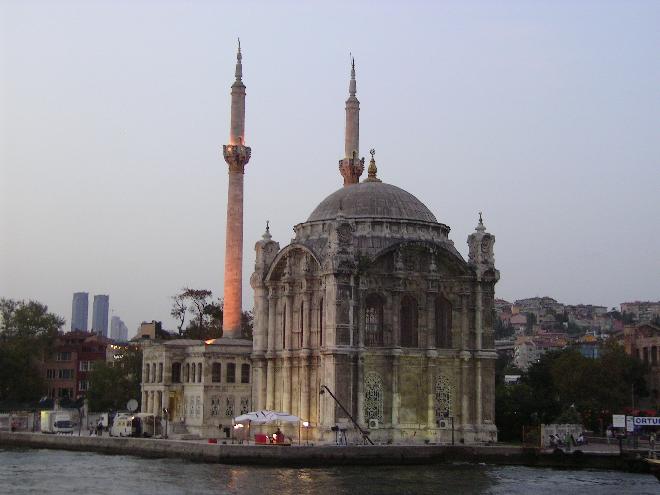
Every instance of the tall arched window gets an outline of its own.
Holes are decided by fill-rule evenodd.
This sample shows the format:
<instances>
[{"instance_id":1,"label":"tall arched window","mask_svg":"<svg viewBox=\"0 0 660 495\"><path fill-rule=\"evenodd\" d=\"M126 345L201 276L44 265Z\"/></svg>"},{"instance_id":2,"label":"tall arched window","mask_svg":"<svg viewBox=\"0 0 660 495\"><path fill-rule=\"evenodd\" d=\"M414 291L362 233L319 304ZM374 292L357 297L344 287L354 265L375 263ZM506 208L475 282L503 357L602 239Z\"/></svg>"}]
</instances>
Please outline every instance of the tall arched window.
<instances>
[{"instance_id":1,"label":"tall arched window","mask_svg":"<svg viewBox=\"0 0 660 495\"><path fill-rule=\"evenodd\" d=\"M217 383L221 381L221 363L216 362L212 364L212 382Z\"/></svg>"},{"instance_id":2,"label":"tall arched window","mask_svg":"<svg viewBox=\"0 0 660 495\"><path fill-rule=\"evenodd\" d=\"M198 363L197 368L197 382L201 383L202 381L202 363Z\"/></svg>"},{"instance_id":3,"label":"tall arched window","mask_svg":"<svg viewBox=\"0 0 660 495\"><path fill-rule=\"evenodd\" d=\"M184 376L184 380L185 382L189 382L190 380L190 364L188 363L186 363Z\"/></svg>"},{"instance_id":4,"label":"tall arched window","mask_svg":"<svg viewBox=\"0 0 660 495\"><path fill-rule=\"evenodd\" d=\"M163 364L162 362L158 364L158 382L161 383L163 382Z\"/></svg>"},{"instance_id":5,"label":"tall arched window","mask_svg":"<svg viewBox=\"0 0 660 495\"><path fill-rule=\"evenodd\" d=\"M194 363L192 363L191 368L191 377L190 381L191 383L195 383L196 381L196 364Z\"/></svg>"},{"instance_id":6,"label":"tall arched window","mask_svg":"<svg viewBox=\"0 0 660 495\"><path fill-rule=\"evenodd\" d=\"M377 294L371 294L367 296L365 303L365 346L383 346L383 299Z\"/></svg>"},{"instance_id":7,"label":"tall arched window","mask_svg":"<svg viewBox=\"0 0 660 495\"><path fill-rule=\"evenodd\" d=\"M400 322L400 345L403 347L418 347L417 324L417 304L414 298L408 296L404 296L401 301Z\"/></svg>"},{"instance_id":8,"label":"tall arched window","mask_svg":"<svg viewBox=\"0 0 660 495\"><path fill-rule=\"evenodd\" d=\"M149 363L145 367L145 377L144 381L145 383L149 383L150 381L150 371L151 367Z\"/></svg>"},{"instance_id":9,"label":"tall arched window","mask_svg":"<svg viewBox=\"0 0 660 495\"><path fill-rule=\"evenodd\" d=\"M441 348L452 348L452 307L450 302L444 296L440 296L436 299L435 306L435 327L436 347Z\"/></svg>"},{"instance_id":10,"label":"tall arched window","mask_svg":"<svg viewBox=\"0 0 660 495\"><path fill-rule=\"evenodd\" d=\"M171 366L172 383L180 383L181 381L181 363L177 362L173 362Z\"/></svg>"},{"instance_id":11,"label":"tall arched window","mask_svg":"<svg viewBox=\"0 0 660 495\"><path fill-rule=\"evenodd\" d=\"M152 368L152 382L155 383L157 378L156 371L156 363L153 363Z\"/></svg>"},{"instance_id":12,"label":"tall arched window","mask_svg":"<svg viewBox=\"0 0 660 495\"><path fill-rule=\"evenodd\" d=\"M323 337L324 323L324 302L323 298L321 298L319 304L319 347L322 347L324 343Z\"/></svg>"}]
</instances>

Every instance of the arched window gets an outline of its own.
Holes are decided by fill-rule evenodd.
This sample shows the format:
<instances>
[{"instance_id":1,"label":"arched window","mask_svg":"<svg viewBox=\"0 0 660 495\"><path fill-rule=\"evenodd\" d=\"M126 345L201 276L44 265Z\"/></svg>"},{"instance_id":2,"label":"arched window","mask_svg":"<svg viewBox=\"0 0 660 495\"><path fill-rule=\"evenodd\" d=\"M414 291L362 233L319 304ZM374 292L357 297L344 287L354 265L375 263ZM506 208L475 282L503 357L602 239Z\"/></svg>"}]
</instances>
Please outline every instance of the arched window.
<instances>
[{"instance_id":1,"label":"arched window","mask_svg":"<svg viewBox=\"0 0 660 495\"><path fill-rule=\"evenodd\" d=\"M180 383L181 381L181 363L177 362L173 362L171 368L171 377L172 383Z\"/></svg>"},{"instance_id":2,"label":"arched window","mask_svg":"<svg viewBox=\"0 0 660 495\"><path fill-rule=\"evenodd\" d=\"M156 373L156 363L153 363L152 366L152 382L155 383L157 378Z\"/></svg>"},{"instance_id":3,"label":"arched window","mask_svg":"<svg viewBox=\"0 0 660 495\"><path fill-rule=\"evenodd\" d=\"M235 375L236 367L235 363L229 363L227 364L227 368L226 379L227 383L235 383Z\"/></svg>"},{"instance_id":4,"label":"arched window","mask_svg":"<svg viewBox=\"0 0 660 495\"><path fill-rule=\"evenodd\" d=\"M145 383L149 383L150 381L150 371L151 367L149 363L145 367L145 377L144 381Z\"/></svg>"},{"instance_id":5,"label":"arched window","mask_svg":"<svg viewBox=\"0 0 660 495\"><path fill-rule=\"evenodd\" d=\"M323 298L321 298L319 304L319 347L322 347L324 343L323 337L324 315L324 302Z\"/></svg>"},{"instance_id":6,"label":"arched window","mask_svg":"<svg viewBox=\"0 0 660 495\"><path fill-rule=\"evenodd\" d=\"M221 363L216 362L212 364L212 382L217 383L221 382Z\"/></svg>"},{"instance_id":7,"label":"arched window","mask_svg":"<svg viewBox=\"0 0 660 495\"><path fill-rule=\"evenodd\" d=\"M202 381L202 363L198 363L197 368L197 382L201 383Z\"/></svg>"},{"instance_id":8,"label":"arched window","mask_svg":"<svg viewBox=\"0 0 660 495\"><path fill-rule=\"evenodd\" d=\"M377 294L371 294L367 296L365 303L365 346L383 346L383 299Z\"/></svg>"},{"instance_id":9,"label":"arched window","mask_svg":"<svg viewBox=\"0 0 660 495\"><path fill-rule=\"evenodd\" d=\"M417 304L414 298L408 296L404 296L401 301L400 322L400 345L403 347L418 347L417 328Z\"/></svg>"},{"instance_id":10,"label":"arched window","mask_svg":"<svg viewBox=\"0 0 660 495\"><path fill-rule=\"evenodd\" d=\"M444 296L439 296L435 302L435 327L436 347L441 348L452 348L452 307L450 302Z\"/></svg>"},{"instance_id":11,"label":"arched window","mask_svg":"<svg viewBox=\"0 0 660 495\"><path fill-rule=\"evenodd\" d=\"M162 362L158 364L158 382L161 383L163 382L163 364Z\"/></svg>"},{"instance_id":12,"label":"arched window","mask_svg":"<svg viewBox=\"0 0 660 495\"><path fill-rule=\"evenodd\" d=\"M250 365L248 364L242 364L241 367L241 383L250 383Z\"/></svg>"},{"instance_id":13,"label":"arched window","mask_svg":"<svg viewBox=\"0 0 660 495\"><path fill-rule=\"evenodd\" d=\"M191 383L195 383L196 381L196 364L194 363L192 363L191 368L191 374L190 381Z\"/></svg>"},{"instance_id":14,"label":"arched window","mask_svg":"<svg viewBox=\"0 0 660 495\"><path fill-rule=\"evenodd\" d=\"M384 391L383 382L380 376L374 372L368 372L365 377L364 417L367 422L370 420L376 420L382 423L384 418Z\"/></svg>"},{"instance_id":15,"label":"arched window","mask_svg":"<svg viewBox=\"0 0 660 495\"><path fill-rule=\"evenodd\" d=\"M184 376L184 380L185 382L189 382L190 380L190 364L188 363L186 363Z\"/></svg>"},{"instance_id":16,"label":"arched window","mask_svg":"<svg viewBox=\"0 0 660 495\"><path fill-rule=\"evenodd\" d=\"M287 312L286 303L283 308L282 319L282 349L286 349L286 314Z\"/></svg>"}]
</instances>

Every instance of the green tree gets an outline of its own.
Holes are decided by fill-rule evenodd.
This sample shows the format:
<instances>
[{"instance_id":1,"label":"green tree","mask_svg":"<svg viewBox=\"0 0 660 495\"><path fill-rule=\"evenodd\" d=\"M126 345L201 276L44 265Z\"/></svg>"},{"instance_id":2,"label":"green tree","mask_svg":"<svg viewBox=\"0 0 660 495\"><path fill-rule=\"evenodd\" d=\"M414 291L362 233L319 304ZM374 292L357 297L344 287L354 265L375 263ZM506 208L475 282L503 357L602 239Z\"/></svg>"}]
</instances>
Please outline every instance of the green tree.
<instances>
[{"instance_id":1,"label":"green tree","mask_svg":"<svg viewBox=\"0 0 660 495\"><path fill-rule=\"evenodd\" d=\"M35 402L46 392L44 379L40 366L58 334L65 320L49 311L47 306L35 301L19 301L8 299L0 299L0 402L24 403Z\"/></svg>"},{"instance_id":2,"label":"green tree","mask_svg":"<svg viewBox=\"0 0 660 495\"><path fill-rule=\"evenodd\" d=\"M141 395L140 391L142 375L142 352L138 346L129 345L123 349L121 353L116 355L114 362L110 363L97 363L90 374L89 381L89 390L87 396L91 411L124 410L128 401L133 398L140 402Z\"/></svg>"}]
</instances>

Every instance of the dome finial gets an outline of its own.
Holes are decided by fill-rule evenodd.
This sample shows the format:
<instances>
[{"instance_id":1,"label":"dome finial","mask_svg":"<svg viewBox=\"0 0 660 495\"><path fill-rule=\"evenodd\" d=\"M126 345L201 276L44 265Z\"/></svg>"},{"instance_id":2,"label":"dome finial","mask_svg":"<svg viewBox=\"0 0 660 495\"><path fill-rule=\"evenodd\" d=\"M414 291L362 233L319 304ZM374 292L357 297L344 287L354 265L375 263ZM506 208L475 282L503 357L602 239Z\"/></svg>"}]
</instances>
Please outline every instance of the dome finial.
<instances>
[{"instance_id":1,"label":"dome finial","mask_svg":"<svg viewBox=\"0 0 660 495\"><path fill-rule=\"evenodd\" d=\"M270 233L269 226L269 220L267 220L266 223L266 230L264 234L262 236L263 239L267 241L271 239L272 237Z\"/></svg>"},{"instance_id":2,"label":"dome finial","mask_svg":"<svg viewBox=\"0 0 660 495\"><path fill-rule=\"evenodd\" d=\"M482 216L482 212L480 210L479 215L479 221L478 225L475 230L480 232L484 232L486 230L484 225L483 222Z\"/></svg>"},{"instance_id":3,"label":"dome finial","mask_svg":"<svg viewBox=\"0 0 660 495\"><path fill-rule=\"evenodd\" d=\"M368 169L368 177L363 182L383 182L377 178L377 169L376 162L374 157L375 153L375 148L370 149L371 158Z\"/></svg>"}]
</instances>

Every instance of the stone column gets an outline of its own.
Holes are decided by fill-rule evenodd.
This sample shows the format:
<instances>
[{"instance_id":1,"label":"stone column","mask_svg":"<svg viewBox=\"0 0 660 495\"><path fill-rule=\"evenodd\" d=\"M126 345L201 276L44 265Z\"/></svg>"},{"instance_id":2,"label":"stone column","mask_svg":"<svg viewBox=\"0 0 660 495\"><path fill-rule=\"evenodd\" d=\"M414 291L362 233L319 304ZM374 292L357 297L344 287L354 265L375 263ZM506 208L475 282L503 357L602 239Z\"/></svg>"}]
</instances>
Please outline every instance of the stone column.
<instances>
[{"instance_id":1,"label":"stone column","mask_svg":"<svg viewBox=\"0 0 660 495\"><path fill-rule=\"evenodd\" d=\"M436 364L429 360L427 368L427 426L430 428L436 428L435 405L435 388Z\"/></svg>"},{"instance_id":2,"label":"stone column","mask_svg":"<svg viewBox=\"0 0 660 495\"><path fill-rule=\"evenodd\" d=\"M266 396L266 409L271 410L275 410L274 401L275 377L275 373L274 358L269 358L267 361L267 370L266 377L267 375Z\"/></svg>"},{"instance_id":3,"label":"stone column","mask_svg":"<svg viewBox=\"0 0 660 495\"><path fill-rule=\"evenodd\" d=\"M392 403L391 407L392 411L392 418L391 416L392 428L399 424L399 396L398 387L399 367L400 355L394 355L392 359Z\"/></svg>"},{"instance_id":4,"label":"stone column","mask_svg":"<svg viewBox=\"0 0 660 495\"><path fill-rule=\"evenodd\" d=\"M475 363L476 367L475 386L475 399L476 409L475 426L479 429L483 422L482 419L483 414L482 403L482 367L481 358L477 358Z\"/></svg>"},{"instance_id":5,"label":"stone column","mask_svg":"<svg viewBox=\"0 0 660 495\"><path fill-rule=\"evenodd\" d=\"M277 297L275 289L271 288L268 298L268 325L267 346L268 352L274 352L276 347L275 348L276 326L277 304Z\"/></svg>"},{"instance_id":6,"label":"stone column","mask_svg":"<svg viewBox=\"0 0 660 495\"><path fill-rule=\"evenodd\" d=\"M363 426L365 425L364 408L364 360L362 351L358 351L357 360L357 421L359 425Z\"/></svg>"},{"instance_id":7,"label":"stone column","mask_svg":"<svg viewBox=\"0 0 660 495\"><path fill-rule=\"evenodd\" d=\"M290 287L287 287L286 292L285 298L286 302L286 312L285 316L286 326L285 345L284 349L288 350L292 349L293 320L293 304L294 298Z\"/></svg>"},{"instance_id":8,"label":"stone column","mask_svg":"<svg viewBox=\"0 0 660 495\"><path fill-rule=\"evenodd\" d=\"M433 293L427 293L426 301L427 313L427 326L426 339L427 337L426 346L428 348L437 348L436 335L435 308L435 298L437 294Z\"/></svg>"},{"instance_id":9,"label":"stone column","mask_svg":"<svg viewBox=\"0 0 660 495\"><path fill-rule=\"evenodd\" d=\"M475 346L476 350L482 350L482 336L483 332L482 313L482 288L480 283L478 283L475 290Z\"/></svg>"},{"instance_id":10,"label":"stone column","mask_svg":"<svg viewBox=\"0 0 660 495\"><path fill-rule=\"evenodd\" d=\"M466 356L461 359L461 416L462 421L461 421L463 428L469 424L470 420L469 402L468 391L469 362Z\"/></svg>"},{"instance_id":11,"label":"stone column","mask_svg":"<svg viewBox=\"0 0 660 495\"><path fill-rule=\"evenodd\" d=\"M301 391L300 418L304 421L310 421L310 365L308 357L304 356L299 359L301 360L300 367L301 378L300 383Z\"/></svg>"},{"instance_id":12,"label":"stone column","mask_svg":"<svg viewBox=\"0 0 660 495\"><path fill-rule=\"evenodd\" d=\"M302 330L303 334L303 348L307 349L311 347L311 323L310 319L311 311L311 291L307 290L304 293L304 299L303 326Z\"/></svg>"},{"instance_id":13,"label":"stone column","mask_svg":"<svg viewBox=\"0 0 660 495\"><path fill-rule=\"evenodd\" d=\"M282 402L282 408L283 412L291 412L291 357L283 357L283 378L284 382Z\"/></svg>"}]
</instances>

